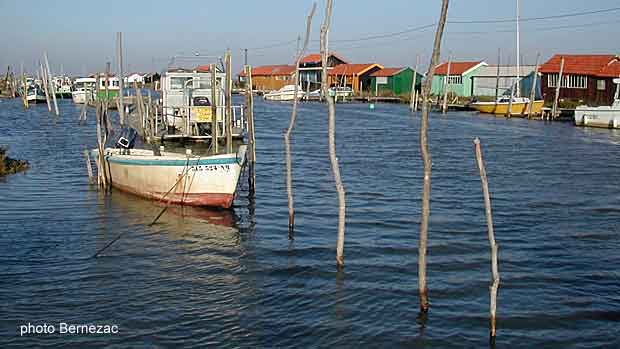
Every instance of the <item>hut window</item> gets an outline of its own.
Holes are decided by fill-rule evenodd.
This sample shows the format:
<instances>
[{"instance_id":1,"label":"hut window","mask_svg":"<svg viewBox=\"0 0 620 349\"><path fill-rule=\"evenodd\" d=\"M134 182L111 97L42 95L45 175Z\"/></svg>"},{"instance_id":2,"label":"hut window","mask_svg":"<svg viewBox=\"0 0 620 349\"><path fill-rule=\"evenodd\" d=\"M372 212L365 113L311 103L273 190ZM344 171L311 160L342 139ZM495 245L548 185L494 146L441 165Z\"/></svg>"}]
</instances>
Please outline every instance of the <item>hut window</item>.
<instances>
[{"instance_id":1,"label":"hut window","mask_svg":"<svg viewBox=\"0 0 620 349\"><path fill-rule=\"evenodd\" d=\"M597 80L597 90L605 90L605 80Z\"/></svg>"},{"instance_id":2,"label":"hut window","mask_svg":"<svg viewBox=\"0 0 620 349\"><path fill-rule=\"evenodd\" d=\"M587 89L587 76L583 75L573 75L570 74L562 76L562 81L561 86L562 88ZM558 74L548 74L548 87L553 87L554 88L557 86Z\"/></svg>"},{"instance_id":3,"label":"hut window","mask_svg":"<svg viewBox=\"0 0 620 349\"><path fill-rule=\"evenodd\" d=\"M447 77L447 82L449 85L462 84L462 76L460 75L451 75Z\"/></svg>"}]
</instances>

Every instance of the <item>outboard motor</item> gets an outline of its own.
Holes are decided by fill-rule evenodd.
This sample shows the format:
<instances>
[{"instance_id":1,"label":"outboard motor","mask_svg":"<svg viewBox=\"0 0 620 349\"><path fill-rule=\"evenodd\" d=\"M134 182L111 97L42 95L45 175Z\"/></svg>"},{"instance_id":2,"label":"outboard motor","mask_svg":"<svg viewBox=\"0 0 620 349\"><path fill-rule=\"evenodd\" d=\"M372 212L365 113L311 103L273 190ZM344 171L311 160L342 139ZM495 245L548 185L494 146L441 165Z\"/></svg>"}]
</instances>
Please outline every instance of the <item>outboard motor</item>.
<instances>
[{"instance_id":1,"label":"outboard motor","mask_svg":"<svg viewBox=\"0 0 620 349\"><path fill-rule=\"evenodd\" d=\"M130 149L134 149L136 139L138 134L136 130L132 128L123 129L119 138L117 141L116 146L117 148L121 149L121 155L129 155Z\"/></svg>"}]
</instances>

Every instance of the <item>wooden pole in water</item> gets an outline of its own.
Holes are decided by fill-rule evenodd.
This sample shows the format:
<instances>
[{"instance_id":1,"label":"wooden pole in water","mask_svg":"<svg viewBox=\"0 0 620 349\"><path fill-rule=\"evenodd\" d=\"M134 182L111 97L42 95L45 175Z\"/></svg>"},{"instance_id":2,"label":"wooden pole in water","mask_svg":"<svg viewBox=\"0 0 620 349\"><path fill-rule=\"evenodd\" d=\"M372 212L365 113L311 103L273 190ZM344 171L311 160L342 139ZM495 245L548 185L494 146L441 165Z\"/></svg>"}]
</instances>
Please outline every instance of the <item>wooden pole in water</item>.
<instances>
[{"instance_id":1,"label":"wooden pole in water","mask_svg":"<svg viewBox=\"0 0 620 349\"><path fill-rule=\"evenodd\" d=\"M56 93L54 83L51 81L49 81L50 91L53 100L55 113L58 117L59 111L56 97ZM47 75L48 79L52 79L52 75L51 75L47 52L44 52L44 57Z\"/></svg>"},{"instance_id":2,"label":"wooden pole in water","mask_svg":"<svg viewBox=\"0 0 620 349\"><path fill-rule=\"evenodd\" d=\"M429 114L430 108L429 98L431 90L432 81L437 63L439 59L443 34L447 17L447 13L449 4L449 0L442 0L441 12L435 37L433 51L431 60L425 81L423 86L422 95L423 102L422 107L422 121L420 131L420 144L424 167L424 177L422 201L422 214L420 228L418 269L418 281L420 300L420 310L421 314L426 314L430 306L427 285L426 259L428 242L428 229L430 213L431 180L432 170L432 161L428 143Z\"/></svg>"},{"instance_id":3,"label":"wooden pole in water","mask_svg":"<svg viewBox=\"0 0 620 349\"><path fill-rule=\"evenodd\" d=\"M500 71L501 63L500 65L501 59L501 51L499 47L498 50L497 68L496 77L495 97L494 103L495 102L494 108L494 112L496 111L498 106L499 92Z\"/></svg>"},{"instance_id":4,"label":"wooden pole in water","mask_svg":"<svg viewBox=\"0 0 620 349\"><path fill-rule=\"evenodd\" d=\"M44 70L43 67L42 63L40 63L40 73L42 77L42 82L44 89L48 110L48 112L51 112L51 105L49 93L47 75Z\"/></svg>"},{"instance_id":5,"label":"wooden pole in water","mask_svg":"<svg viewBox=\"0 0 620 349\"><path fill-rule=\"evenodd\" d=\"M233 121L232 98L232 55L229 49L225 54L226 74L226 96L225 100L226 106L225 130L226 140L226 153L232 153L233 144L232 139L232 125Z\"/></svg>"},{"instance_id":6,"label":"wooden pole in water","mask_svg":"<svg viewBox=\"0 0 620 349\"><path fill-rule=\"evenodd\" d=\"M419 61L420 56L417 53L416 58L416 64L414 70L412 82L411 99L410 104L410 108L414 113L417 112L417 92L416 88L417 84L417 80Z\"/></svg>"},{"instance_id":7,"label":"wooden pole in water","mask_svg":"<svg viewBox=\"0 0 620 349\"><path fill-rule=\"evenodd\" d=\"M560 69L556 86L555 94L551 117L554 119L557 117L558 113L558 103L560 92L563 75L564 65L564 57L561 57Z\"/></svg>"},{"instance_id":8,"label":"wooden pole in water","mask_svg":"<svg viewBox=\"0 0 620 349\"><path fill-rule=\"evenodd\" d=\"M500 282L500 277L498 267L498 246L495 240L490 196L487 176L481 148L481 143L478 137L474 140L477 163L479 168L484 198L488 232L488 237L491 249L492 286L490 288L490 335L492 339L496 336L496 319L497 297L498 289Z\"/></svg>"},{"instance_id":9,"label":"wooden pole in water","mask_svg":"<svg viewBox=\"0 0 620 349\"><path fill-rule=\"evenodd\" d=\"M28 88L26 76L23 74L22 73L23 87L23 92L22 94L24 107L27 109L29 108L29 103L27 99L28 92Z\"/></svg>"},{"instance_id":10,"label":"wooden pole in water","mask_svg":"<svg viewBox=\"0 0 620 349\"><path fill-rule=\"evenodd\" d=\"M90 185L91 183L92 185L94 181L94 177L92 167L89 150L84 150L84 152L87 168L88 176Z\"/></svg>"},{"instance_id":11,"label":"wooden pole in water","mask_svg":"<svg viewBox=\"0 0 620 349\"><path fill-rule=\"evenodd\" d=\"M123 56L122 33L118 31L117 36L117 56L119 87L119 101L118 106L119 104L118 110L121 127L125 124L124 101L123 97L124 95L124 83L123 60Z\"/></svg>"},{"instance_id":12,"label":"wooden pole in water","mask_svg":"<svg viewBox=\"0 0 620 349\"><path fill-rule=\"evenodd\" d=\"M255 195L255 185L256 181L255 170L256 159L255 132L253 110L253 98L252 75L252 68L249 64L244 67L246 75L246 109L248 129L249 157L248 164L249 173L248 177L249 191L251 195Z\"/></svg>"},{"instance_id":13,"label":"wooden pole in water","mask_svg":"<svg viewBox=\"0 0 620 349\"><path fill-rule=\"evenodd\" d=\"M335 110L335 102L332 96L329 95L328 90L327 62L328 58L328 38L331 21L333 5L333 0L327 0L324 22L321 28L320 42L322 62L322 90L327 102L328 108L328 129L329 151L331 166L338 195L339 208L338 233L336 259L338 268L344 268L344 246L345 232L346 206L345 189L341 177L339 164L336 152L336 144L335 133L336 129Z\"/></svg>"},{"instance_id":14,"label":"wooden pole in water","mask_svg":"<svg viewBox=\"0 0 620 349\"><path fill-rule=\"evenodd\" d=\"M210 64L209 70L211 74L211 95L212 117L212 121L211 125L212 133L212 144L213 154L218 154L218 141L219 139L218 124L217 107L218 103L217 98L218 94L217 87L216 64Z\"/></svg>"},{"instance_id":15,"label":"wooden pole in water","mask_svg":"<svg viewBox=\"0 0 620 349\"><path fill-rule=\"evenodd\" d=\"M534 110L533 112L536 95L536 91L538 75L539 68L540 54L541 53L538 53L536 59L536 65L530 92L528 111L528 119L531 119L534 112Z\"/></svg>"},{"instance_id":16,"label":"wooden pole in water","mask_svg":"<svg viewBox=\"0 0 620 349\"><path fill-rule=\"evenodd\" d=\"M295 216L292 177L292 160L290 139L296 122L298 107L298 94L300 79L300 73L299 66L308 46L310 38L312 19L316 10L316 3L313 3L313 5L307 19L306 33L305 34L304 43L295 60L295 68L296 66L294 84L295 82L294 97L290 122L287 130L284 135L284 139L286 151L286 177L288 201L289 219L289 239L293 240L294 232L294 220Z\"/></svg>"},{"instance_id":17,"label":"wooden pole in water","mask_svg":"<svg viewBox=\"0 0 620 349\"><path fill-rule=\"evenodd\" d=\"M442 109L442 113L446 115L448 107L447 105L448 93L450 83L451 63L451 54L448 59L447 74L444 83L444 92Z\"/></svg>"},{"instance_id":18,"label":"wooden pole in water","mask_svg":"<svg viewBox=\"0 0 620 349\"><path fill-rule=\"evenodd\" d=\"M509 118L512 116L512 109L514 94L514 86L511 82L510 93L510 98L507 111L506 112L505 116Z\"/></svg>"}]
</instances>

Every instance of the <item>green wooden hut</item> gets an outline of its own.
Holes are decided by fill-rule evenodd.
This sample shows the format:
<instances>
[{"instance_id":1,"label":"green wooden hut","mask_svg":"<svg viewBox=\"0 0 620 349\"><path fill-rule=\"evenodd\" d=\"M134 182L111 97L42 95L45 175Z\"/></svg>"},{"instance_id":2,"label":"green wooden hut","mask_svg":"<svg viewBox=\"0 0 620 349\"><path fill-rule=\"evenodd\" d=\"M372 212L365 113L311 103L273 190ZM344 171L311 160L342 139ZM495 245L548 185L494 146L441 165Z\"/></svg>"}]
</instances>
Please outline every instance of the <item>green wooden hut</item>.
<instances>
[{"instance_id":1,"label":"green wooden hut","mask_svg":"<svg viewBox=\"0 0 620 349\"><path fill-rule=\"evenodd\" d=\"M451 62L449 76L447 76L448 72L448 63L444 63L438 66L433 77L431 92L434 95L443 95L445 89L447 86L448 91L453 94L460 97L471 97L472 87L472 78L481 67L487 66L486 62L480 61L468 62Z\"/></svg>"},{"instance_id":2,"label":"green wooden hut","mask_svg":"<svg viewBox=\"0 0 620 349\"><path fill-rule=\"evenodd\" d=\"M413 80L414 70L408 67L402 67L398 68L385 68L371 74L371 88L373 94L381 94L386 93L396 95L410 94ZM416 80L416 88L420 89L421 82L423 78L423 75L418 73Z\"/></svg>"}]
</instances>

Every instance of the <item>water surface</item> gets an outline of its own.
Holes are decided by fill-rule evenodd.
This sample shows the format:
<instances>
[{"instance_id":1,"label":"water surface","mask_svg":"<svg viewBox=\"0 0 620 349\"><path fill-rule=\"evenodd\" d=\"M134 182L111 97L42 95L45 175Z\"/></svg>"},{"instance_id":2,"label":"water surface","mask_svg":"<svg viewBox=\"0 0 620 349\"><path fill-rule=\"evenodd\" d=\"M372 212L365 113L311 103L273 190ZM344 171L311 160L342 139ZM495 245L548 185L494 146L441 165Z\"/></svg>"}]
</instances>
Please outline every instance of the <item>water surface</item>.
<instances>
[{"instance_id":1,"label":"water surface","mask_svg":"<svg viewBox=\"0 0 620 349\"><path fill-rule=\"evenodd\" d=\"M489 250L481 189L472 140L482 138L493 203L496 236L500 249L501 283L498 302L498 347L565 348L619 347L620 305L620 131L578 128L570 124L487 117L461 112L431 116L430 137L434 167L429 250L429 285L432 307L425 327L417 323L417 256L422 170L418 142L420 121L402 105L378 105L374 111L364 104L337 105L338 152L347 194L346 267L343 273L336 272L337 197L328 162L326 107L319 104L302 104L293 144L297 228L294 242L288 241L283 135L290 116L290 105L256 101L257 151L257 191L255 200L248 200L247 181L243 181L233 212L174 208L165 213L157 225L147 226L162 208L154 203L116 191L106 196L89 186L82 151L96 144L93 111L86 126L77 126L80 107L60 100L61 117L53 117L42 104L25 112L18 101L0 101L0 143L11 146L11 156L31 161L31 171L0 180L0 346L4 348L63 347L429 347L488 347ZM34 323L118 324L120 334L81 336L37 335L19 337L19 324ZM98 258L89 258L120 233L124 236Z\"/></svg>"}]
</instances>

